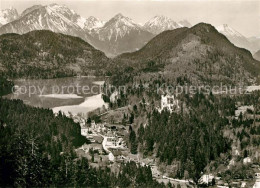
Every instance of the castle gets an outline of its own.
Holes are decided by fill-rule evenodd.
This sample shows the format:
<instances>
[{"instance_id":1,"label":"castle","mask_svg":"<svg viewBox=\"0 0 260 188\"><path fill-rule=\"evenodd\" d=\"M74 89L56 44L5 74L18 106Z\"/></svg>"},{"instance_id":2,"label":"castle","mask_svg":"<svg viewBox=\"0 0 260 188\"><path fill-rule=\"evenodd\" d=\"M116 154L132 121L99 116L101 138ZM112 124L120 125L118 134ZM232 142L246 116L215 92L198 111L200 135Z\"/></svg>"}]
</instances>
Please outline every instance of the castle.
<instances>
[{"instance_id":1,"label":"castle","mask_svg":"<svg viewBox=\"0 0 260 188\"><path fill-rule=\"evenodd\" d=\"M161 111L165 109L166 109L171 113L176 110L180 108L179 103L180 102L176 99L175 99L174 95L165 94L167 95L162 95L161 98L161 107L160 111Z\"/></svg>"}]
</instances>

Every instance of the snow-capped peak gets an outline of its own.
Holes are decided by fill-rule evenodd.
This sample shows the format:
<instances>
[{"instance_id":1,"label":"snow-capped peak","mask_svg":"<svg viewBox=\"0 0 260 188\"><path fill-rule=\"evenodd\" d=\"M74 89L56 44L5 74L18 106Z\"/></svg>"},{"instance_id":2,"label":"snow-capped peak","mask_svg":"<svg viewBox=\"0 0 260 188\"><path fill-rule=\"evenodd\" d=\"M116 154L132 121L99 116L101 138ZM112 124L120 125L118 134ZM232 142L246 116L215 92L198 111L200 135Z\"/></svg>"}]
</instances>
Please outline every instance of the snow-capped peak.
<instances>
[{"instance_id":1,"label":"snow-capped peak","mask_svg":"<svg viewBox=\"0 0 260 188\"><path fill-rule=\"evenodd\" d=\"M1 27L0 33L17 33L21 34L26 33L30 31L37 30L50 30L54 32L57 32L71 35L76 36L80 35L84 38L86 34L85 34L84 30L80 27L79 20L84 19L74 11L63 5L52 4L44 6L39 5L37 6L33 6L25 10L25 11L15 22L11 22ZM83 25L82 27L84 27L84 23Z\"/></svg>"},{"instance_id":2,"label":"snow-capped peak","mask_svg":"<svg viewBox=\"0 0 260 188\"><path fill-rule=\"evenodd\" d=\"M158 15L154 17L145 24L148 25L161 25L166 23L167 24L173 24L171 23L178 24L175 22L171 19L165 16L161 15Z\"/></svg>"},{"instance_id":3,"label":"snow-capped peak","mask_svg":"<svg viewBox=\"0 0 260 188\"><path fill-rule=\"evenodd\" d=\"M92 16L88 17L90 18L87 18L84 24L84 29L89 30L96 29L102 27L103 27L105 22L98 19Z\"/></svg>"},{"instance_id":4,"label":"snow-capped peak","mask_svg":"<svg viewBox=\"0 0 260 188\"><path fill-rule=\"evenodd\" d=\"M91 16L87 18L88 21L95 22L100 21L98 19L93 16Z\"/></svg>"},{"instance_id":5,"label":"snow-capped peak","mask_svg":"<svg viewBox=\"0 0 260 188\"><path fill-rule=\"evenodd\" d=\"M167 17L163 15L156 15L156 16L151 19L163 21L174 21L172 19Z\"/></svg>"},{"instance_id":6,"label":"snow-capped peak","mask_svg":"<svg viewBox=\"0 0 260 188\"><path fill-rule=\"evenodd\" d=\"M218 30L218 31L226 36L239 37L243 37L244 39L244 36L237 31L226 24L222 24L224 25L221 25L215 28Z\"/></svg>"},{"instance_id":7,"label":"snow-capped peak","mask_svg":"<svg viewBox=\"0 0 260 188\"><path fill-rule=\"evenodd\" d=\"M125 17L121 14L123 13L119 13L115 15L114 18L119 19L123 18Z\"/></svg>"},{"instance_id":8,"label":"snow-capped peak","mask_svg":"<svg viewBox=\"0 0 260 188\"><path fill-rule=\"evenodd\" d=\"M104 26L100 28L95 31L95 35L98 35L99 40L105 41L106 40L112 41L110 40L116 41L120 38L122 38L127 35L127 36L131 34L130 33L134 32L136 33L145 32L140 25L136 24L133 20L125 16L124 16L120 13L116 15L107 22L106 22Z\"/></svg>"},{"instance_id":9,"label":"snow-capped peak","mask_svg":"<svg viewBox=\"0 0 260 188\"><path fill-rule=\"evenodd\" d=\"M55 3L53 4L52 4L45 6L45 10L46 9L48 14L52 16L58 17L68 24L68 25L72 25L80 27L81 29L85 29L85 25L87 21L87 19L83 17L78 14L73 10L68 8L67 6L63 5L59 5Z\"/></svg>"},{"instance_id":10,"label":"snow-capped peak","mask_svg":"<svg viewBox=\"0 0 260 188\"><path fill-rule=\"evenodd\" d=\"M175 29L183 26L179 24L170 18L167 17L162 15L157 15L144 24L144 28L150 32L155 33L153 34L158 34L166 30L170 30Z\"/></svg>"},{"instance_id":11,"label":"snow-capped peak","mask_svg":"<svg viewBox=\"0 0 260 188\"><path fill-rule=\"evenodd\" d=\"M63 15L67 17L76 16L78 17L79 15L75 13L75 11L70 9L64 5L52 4L49 5L48 6L47 4L46 9L49 14L59 14Z\"/></svg>"},{"instance_id":12,"label":"snow-capped peak","mask_svg":"<svg viewBox=\"0 0 260 188\"><path fill-rule=\"evenodd\" d=\"M76 24L82 29L86 28L85 27L86 21L87 19L83 17L79 16L76 21Z\"/></svg>"},{"instance_id":13,"label":"snow-capped peak","mask_svg":"<svg viewBox=\"0 0 260 188\"><path fill-rule=\"evenodd\" d=\"M46 11L48 16L52 21L55 25L55 27L59 28L59 30L64 31L68 30L68 26L77 27L83 29L85 21L85 18L84 18L79 15L73 10L70 9L64 5L52 4L44 7Z\"/></svg>"},{"instance_id":14,"label":"snow-capped peak","mask_svg":"<svg viewBox=\"0 0 260 188\"><path fill-rule=\"evenodd\" d=\"M35 5L26 9L21 13L20 17L22 17L31 12L38 9L44 7L41 5Z\"/></svg>"},{"instance_id":15,"label":"snow-capped peak","mask_svg":"<svg viewBox=\"0 0 260 188\"><path fill-rule=\"evenodd\" d=\"M124 16L120 13L116 15L107 22L104 26L105 27L111 27L111 26L119 28L123 26L131 28L136 28L140 29L140 26L137 24L131 19L125 16Z\"/></svg>"},{"instance_id":16,"label":"snow-capped peak","mask_svg":"<svg viewBox=\"0 0 260 188\"><path fill-rule=\"evenodd\" d=\"M0 12L0 25L4 25L18 18L19 16L17 10L12 7L11 8L2 10Z\"/></svg>"}]
</instances>

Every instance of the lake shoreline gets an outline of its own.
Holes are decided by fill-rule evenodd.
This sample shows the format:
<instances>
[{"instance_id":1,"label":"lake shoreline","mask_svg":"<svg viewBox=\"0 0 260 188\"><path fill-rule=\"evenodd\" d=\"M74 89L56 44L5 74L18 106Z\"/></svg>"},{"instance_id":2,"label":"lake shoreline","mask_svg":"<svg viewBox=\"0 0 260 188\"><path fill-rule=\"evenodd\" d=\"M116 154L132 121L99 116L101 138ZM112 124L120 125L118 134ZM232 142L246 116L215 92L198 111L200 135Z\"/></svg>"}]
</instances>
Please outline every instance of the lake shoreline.
<instances>
[{"instance_id":1,"label":"lake shoreline","mask_svg":"<svg viewBox=\"0 0 260 188\"><path fill-rule=\"evenodd\" d=\"M89 77L83 77L79 78L75 77L64 77L62 78L40 79L15 79L13 84L17 87L15 91L2 97L9 99L19 99L28 105L35 107L43 108L48 109L53 109L59 108L62 110L67 107L66 112L70 111L69 107L72 107L71 111L74 112L75 108L78 108L77 112L82 113L80 112L86 113L86 111L94 110L103 106L104 102L100 95L98 99L93 96L101 94L102 92L102 85L104 85L106 78L102 77L97 77L93 78ZM91 103L92 96L95 98Z\"/></svg>"},{"instance_id":2,"label":"lake shoreline","mask_svg":"<svg viewBox=\"0 0 260 188\"><path fill-rule=\"evenodd\" d=\"M71 114L75 116L75 115L80 114L86 116L88 115L88 113L96 110L100 108L108 108L108 104L104 102L103 98L102 97L103 94L102 93L88 97L85 98L85 101L77 105L60 106L52 108L53 113L57 113L61 112L68 116Z\"/></svg>"}]
</instances>

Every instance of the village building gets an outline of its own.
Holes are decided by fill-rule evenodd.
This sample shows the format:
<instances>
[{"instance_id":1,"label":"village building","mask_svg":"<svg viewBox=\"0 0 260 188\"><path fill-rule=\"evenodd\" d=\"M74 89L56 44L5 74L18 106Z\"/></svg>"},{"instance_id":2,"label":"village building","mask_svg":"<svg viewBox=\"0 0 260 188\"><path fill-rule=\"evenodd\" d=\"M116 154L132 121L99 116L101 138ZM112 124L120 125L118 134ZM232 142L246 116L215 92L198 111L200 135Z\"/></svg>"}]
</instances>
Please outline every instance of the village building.
<instances>
[{"instance_id":1,"label":"village building","mask_svg":"<svg viewBox=\"0 0 260 188\"><path fill-rule=\"evenodd\" d=\"M251 158L249 157L247 157L243 159L243 164L247 164L252 162Z\"/></svg>"},{"instance_id":2,"label":"village building","mask_svg":"<svg viewBox=\"0 0 260 188\"><path fill-rule=\"evenodd\" d=\"M91 127L92 129L96 129L97 125L93 119L91 122Z\"/></svg>"},{"instance_id":3,"label":"village building","mask_svg":"<svg viewBox=\"0 0 260 188\"><path fill-rule=\"evenodd\" d=\"M214 175L210 174L206 174L202 175L203 176L199 179L199 183L202 184L206 184L207 185L211 183L215 177Z\"/></svg>"},{"instance_id":4,"label":"village building","mask_svg":"<svg viewBox=\"0 0 260 188\"><path fill-rule=\"evenodd\" d=\"M83 126L81 128L81 135L83 136L87 136L89 131L89 127Z\"/></svg>"},{"instance_id":5,"label":"village building","mask_svg":"<svg viewBox=\"0 0 260 188\"><path fill-rule=\"evenodd\" d=\"M239 150L241 150L240 147L236 146L233 145L232 148L232 155L235 156L240 156L241 151ZM239 143L236 145L240 145L240 141L238 140L237 142Z\"/></svg>"},{"instance_id":6,"label":"village building","mask_svg":"<svg viewBox=\"0 0 260 188\"><path fill-rule=\"evenodd\" d=\"M255 173L255 178L260 179L260 172L256 172L258 173Z\"/></svg>"},{"instance_id":7,"label":"village building","mask_svg":"<svg viewBox=\"0 0 260 188\"><path fill-rule=\"evenodd\" d=\"M245 188L247 183L246 182L242 182L241 184L241 188Z\"/></svg>"},{"instance_id":8,"label":"village building","mask_svg":"<svg viewBox=\"0 0 260 188\"><path fill-rule=\"evenodd\" d=\"M112 162L116 161L115 160L115 158L113 154L113 153L109 153L108 155L108 159Z\"/></svg>"},{"instance_id":9,"label":"village building","mask_svg":"<svg viewBox=\"0 0 260 188\"><path fill-rule=\"evenodd\" d=\"M96 124L95 121L92 121L90 125L90 126L85 125L81 126L81 135L86 136L87 136L98 133L106 132L107 129L106 129L105 125L100 123Z\"/></svg>"},{"instance_id":10,"label":"village building","mask_svg":"<svg viewBox=\"0 0 260 188\"><path fill-rule=\"evenodd\" d=\"M257 179L253 187L254 188L259 188L260 186L260 180L258 179Z\"/></svg>"},{"instance_id":11,"label":"village building","mask_svg":"<svg viewBox=\"0 0 260 188\"><path fill-rule=\"evenodd\" d=\"M227 167L229 170L230 168L230 167L235 165L235 160L233 159L231 159Z\"/></svg>"},{"instance_id":12,"label":"village building","mask_svg":"<svg viewBox=\"0 0 260 188\"><path fill-rule=\"evenodd\" d=\"M116 137L108 137L107 140L106 146L109 147L116 146L117 145L117 141Z\"/></svg>"},{"instance_id":13,"label":"village building","mask_svg":"<svg viewBox=\"0 0 260 188\"><path fill-rule=\"evenodd\" d=\"M81 149L86 153L90 152L90 150L94 151L98 151L98 153L102 154L103 153L103 149L102 145L98 144L85 144L81 146Z\"/></svg>"},{"instance_id":14,"label":"village building","mask_svg":"<svg viewBox=\"0 0 260 188\"><path fill-rule=\"evenodd\" d=\"M118 148L123 147L124 143L123 139L119 137L115 136L111 136L113 137L107 137L106 147L111 148Z\"/></svg>"}]
</instances>

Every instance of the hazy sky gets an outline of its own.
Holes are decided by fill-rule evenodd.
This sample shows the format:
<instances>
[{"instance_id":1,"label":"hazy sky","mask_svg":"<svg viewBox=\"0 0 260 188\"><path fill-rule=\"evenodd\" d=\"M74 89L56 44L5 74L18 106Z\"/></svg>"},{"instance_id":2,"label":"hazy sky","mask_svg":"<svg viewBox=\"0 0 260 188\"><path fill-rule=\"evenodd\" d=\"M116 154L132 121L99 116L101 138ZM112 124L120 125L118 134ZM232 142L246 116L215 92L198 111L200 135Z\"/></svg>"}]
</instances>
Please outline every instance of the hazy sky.
<instances>
[{"instance_id":1,"label":"hazy sky","mask_svg":"<svg viewBox=\"0 0 260 188\"><path fill-rule=\"evenodd\" d=\"M201 22L206 22L216 26L226 23L247 37L254 36L260 37L260 0L256 1L245 0L241 1L235 0L213 0L179 0L169 1L159 0L155 1L141 0L120 0L118 1L102 0L38 0L0 0L0 9L4 9L12 6L17 9L20 14L25 9L33 5L38 4L44 5L54 3L67 5L70 8L74 10L83 17L93 16L106 21L119 12L131 18L138 23L143 23L156 15L165 15L177 21L184 19L187 19L190 23L195 24Z\"/></svg>"}]
</instances>

